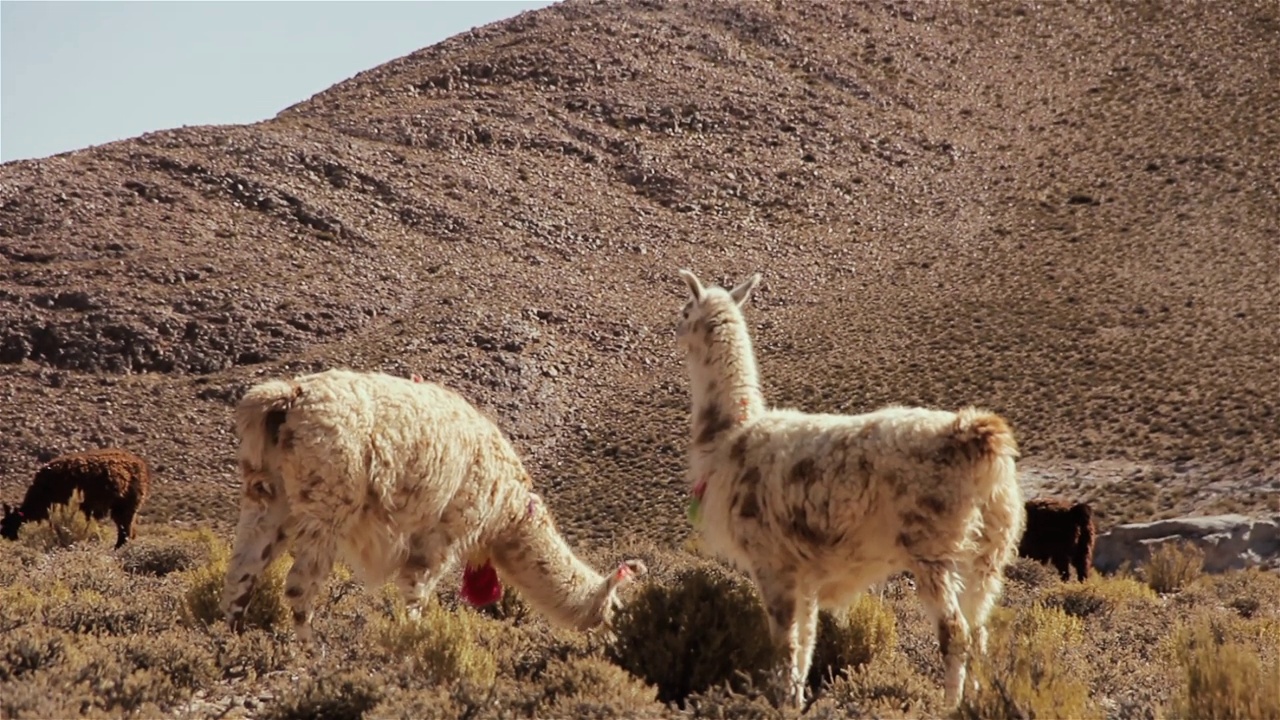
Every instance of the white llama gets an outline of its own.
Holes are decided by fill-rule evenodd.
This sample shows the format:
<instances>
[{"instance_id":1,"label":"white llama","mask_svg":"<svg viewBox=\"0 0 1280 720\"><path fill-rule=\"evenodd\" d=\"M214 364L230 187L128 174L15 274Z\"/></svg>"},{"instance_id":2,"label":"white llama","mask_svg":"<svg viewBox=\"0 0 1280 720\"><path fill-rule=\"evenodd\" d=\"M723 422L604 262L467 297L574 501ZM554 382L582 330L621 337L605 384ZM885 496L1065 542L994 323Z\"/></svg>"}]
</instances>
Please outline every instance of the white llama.
<instances>
[{"instance_id":1,"label":"white llama","mask_svg":"<svg viewBox=\"0 0 1280 720\"><path fill-rule=\"evenodd\" d=\"M294 559L284 590L292 609L296 637L309 644L313 600L339 554L368 587L394 580L415 615L443 575L460 560L489 559L534 608L557 624L583 630L608 624L619 603L617 589L646 570L642 562L628 560L604 578L576 557L557 530L514 449L498 427L458 394L436 384L372 373L332 370L285 380L271 380L252 387L238 404L236 417L243 496L233 552L224 588L223 607L231 626L240 628L254 582L271 561L292 542Z\"/></svg>"},{"instance_id":2,"label":"white llama","mask_svg":"<svg viewBox=\"0 0 1280 720\"><path fill-rule=\"evenodd\" d=\"M813 414L765 407L751 341L741 309L761 277L757 274L731 290L703 285L692 272L680 271L691 293L677 331L691 380L692 438L690 448L691 516L709 550L749 572L761 593L774 643L786 653L785 676L790 702L802 704L814 646L818 608L844 606L861 592L903 569L914 573L920 599L936 624L945 666L945 702L952 707L960 701L972 639L978 653L985 653L987 617L1003 588L1002 568L1014 559L1026 516L1015 471L1016 443L1008 425L1000 416L969 407L956 412L895 406L860 415Z\"/></svg>"}]
</instances>

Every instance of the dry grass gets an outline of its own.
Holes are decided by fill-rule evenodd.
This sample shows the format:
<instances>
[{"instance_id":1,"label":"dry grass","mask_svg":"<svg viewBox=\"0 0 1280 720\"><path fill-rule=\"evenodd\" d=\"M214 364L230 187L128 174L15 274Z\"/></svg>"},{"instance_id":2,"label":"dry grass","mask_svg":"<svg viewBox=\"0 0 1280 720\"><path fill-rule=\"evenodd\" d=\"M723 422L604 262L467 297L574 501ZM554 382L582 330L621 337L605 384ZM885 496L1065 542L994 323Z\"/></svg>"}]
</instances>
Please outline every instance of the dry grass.
<instances>
[{"instance_id":1,"label":"dry grass","mask_svg":"<svg viewBox=\"0 0 1280 720\"><path fill-rule=\"evenodd\" d=\"M1148 563L1142 568L1147 582L1153 590L1159 593L1174 593L1180 591L1200 576L1203 568L1204 554L1200 549L1190 544L1180 543L1166 543L1151 553Z\"/></svg>"},{"instance_id":2,"label":"dry grass","mask_svg":"<svg viewBox=\"0 0 1280 720\"><path fill-rule=\"evenodd\" d=\"M764 680L773 660L760 604L749 582L721 567L679 552L649 549L656 572L628 596L613 636L553 629L510 591L500 607L481 612L460 605L448 588L413 621L392 588L366 592L340 567L322 594L314 626L322 651L311 654L297 648L284 619L278 587L269 580L249 630L231 633L214 612L227 552L226 542L207 532L170 532L152 528L147 542L115 553L92 543L42 549L44 544L0 543L0 717L208 717L236 707L234 714L271 718L644 717L777 718L795 715L772 707ZM1273 691L1280 654L1280 576L1255 570L1189 579L1177 594L1159 595L1134 576L1097 576L1084 583L1063 583L1021 563L1010 570L1006 598L992 619L991 655L974 666L982 687L962 708L962 717L1096 717L1100 716L1279 717L1280 699ZM934 633L905 579L892 580L883 600L865 597L841 612L823 613L811 685L814 696L805 718L941 717L941 670ZM281 577L288 560L271 572Z\"/></svg>"}]
</instances>

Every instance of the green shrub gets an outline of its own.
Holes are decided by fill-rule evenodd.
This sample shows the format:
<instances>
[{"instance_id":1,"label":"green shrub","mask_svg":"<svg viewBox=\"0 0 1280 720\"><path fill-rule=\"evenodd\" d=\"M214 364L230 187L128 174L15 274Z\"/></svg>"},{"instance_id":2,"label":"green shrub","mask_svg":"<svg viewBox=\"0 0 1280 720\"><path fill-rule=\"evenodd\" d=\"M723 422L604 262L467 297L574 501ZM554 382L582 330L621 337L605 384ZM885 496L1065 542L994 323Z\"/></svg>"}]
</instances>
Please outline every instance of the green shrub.
<instances>
[{"instance_id":1,"label":"green shrub","mask_svg":"<svg viewBox=\"0 0 1280 720\"><path fill-rule=\"evenodd\" d=\"M1162 594L1178 592L1202 575L1204 552L1197 547L1188 543L1166 543L1153 551L1144 571L1147 584L1155 591Z\"/></svg>"},{"instance_id":2,"label":"green shrub","mask_svg":"<svg viewBox=\"0 0 1280 720\"><path fill-rule=\"evenodd\" d=\"M1102 716L1090 699L1088 666L1083 653L1084 630L1082 622L1059 609L1036 604L1017 614L1000 607L993 613L989 626L990 637L987 657L976 659L972 666L980 688L976 693L966 690L960 708L960 716L971 720L1026 717L1086 719Z\"/></svg>"},{"instance_id":3,"label":"green shrub","mask_svg":"<svg viewBox=\"0 0 1280 720\"><path fill-rule=\"evenodd\" d=\"M422 608L421 618L411 618L399 597L387 591L387 596L394 606L390 618L380 618L375 624L375 636L377 643L398 657L410 658L417 672L423 674L432 682L464 682L473 686L487 687L495 681L497 664L493 653L477 642L485 623L491 623L469 607L459 607L455 612L445 608L434 598Z\"/></svg>"},{"instance_id":4,"label":"green shrub","mask_svg":"<svg viewBox=\"0 0 1280 720\"><path fill-rule=\"evenodd\" d=\"M726 683L738 691L751 681L763 681L775 662L764 611L751 583L708 563L679 571L669 583L648 582L615 617L614 628L617 638L609 651L612 661L657 688L661 702L681 702L690 695Z\"/></svg>"},{"instance_id":5,"label":"green shrub","mask_svg":"<svg viewBox=\"0 0 1280 720\"><path fill-rule=\"evenodd\" d=\"M208 559L205 565L184 572L186 587L181 610L182 618L188 625L208 627L222 620L221 602L231 551L226 542L209 535ZM270 630L285 627L291 615L283 595L284 583L291 561L287 554L283 554L272 562L256 581L245 614L246 627L257 627Z\"/></svg>"},{"instance_id":6,"label":"green shrub","mask_svg":"<svg viewBox=\"0 0 1280 720\"><path fill-rule=\"evenodd\" d=\"M880 655L893 652L896 645L896 620L891 610L876 598L864 592L848 608L835 612L821 611L813 660L808 680L810 687L817 689L825 681L833 678L846 669L865 665Z\"/></svg>"}]
</instances>

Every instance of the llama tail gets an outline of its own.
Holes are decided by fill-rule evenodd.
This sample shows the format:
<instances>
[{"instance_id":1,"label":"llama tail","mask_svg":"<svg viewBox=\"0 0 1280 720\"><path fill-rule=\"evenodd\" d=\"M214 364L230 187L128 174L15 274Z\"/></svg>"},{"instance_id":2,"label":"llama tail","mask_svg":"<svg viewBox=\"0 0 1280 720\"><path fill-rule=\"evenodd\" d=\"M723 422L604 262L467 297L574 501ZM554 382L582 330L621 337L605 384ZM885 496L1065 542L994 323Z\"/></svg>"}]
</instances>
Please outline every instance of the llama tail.
<instances>
[{"instance_id":1,"label":"llama tail","mask_svg":"<svg viewBox=\"0 0 1280 720\"><path fill-rule=\"evenodd\" d=\"M972 479L970 487L974 501L983 508L984 532L992 543L997 566L1002 566L1016 557L1018 545L1025 529L1026 519L1025 501L1017 479L1016 462L1019 453L1013 433L1006 420L995 413L970 407L959 411L949 430L946 455L949 462L965 469Z\"/></svg>"},{"instance_id":2,"label":"llama tail","mask_svg":"<svg viewBox=\"0 0 1280 720\"><path fill-rule=\"evenodd\" d=\"M302 392L302 388L295 383L282 380L271 380L256 385L249 389L237 405L235 414L237 435L240 441L239 458L242 470L247 475L251 472L263 472L267 466L267 456L279 443L279 431L286 419L287 413Z\"/></svg>"}]
</instances>

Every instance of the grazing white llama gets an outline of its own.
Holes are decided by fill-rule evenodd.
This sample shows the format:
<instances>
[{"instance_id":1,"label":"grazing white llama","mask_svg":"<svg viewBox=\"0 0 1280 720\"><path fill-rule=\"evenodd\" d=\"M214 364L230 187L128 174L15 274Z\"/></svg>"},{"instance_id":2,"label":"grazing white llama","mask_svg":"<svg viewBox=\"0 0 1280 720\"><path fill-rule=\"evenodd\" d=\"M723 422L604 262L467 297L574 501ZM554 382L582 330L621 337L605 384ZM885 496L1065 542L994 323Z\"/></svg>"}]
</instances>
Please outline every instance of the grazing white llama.
<instances>
[{"instance_id":1,"label":"grazing white llama","mask_svg":"<svg viewBox=\"0 0 1280 720\"><path fill-rule=\"evenodd\" d=\"M627 560L605 578L577 558L557 530L514 449L498 427L458 394L436 384L373 373L334 370L283 380L271 380L252 387L238 404L236 418L243 497L233 553L224 587L223 608L232 627L240 627L255 579L291 541L295 558L286 580L286 596L292 608L296 637L309 644L313 600L339 555L365 584L372 587L394 580L415 615L443 575L461 559L471 567L490 560L534 608L557 624L583 630L607 624L618 606L617 589L646 570L642 562Z\"/></svg>"},{"instance_id":2,"label":"grazing white llama","mask_svg":"<svg viewBox=\"0 0 1280 720\"><path fill-rule=\"evenodd\" d=\"M741 308L760 279L758 273L731 290L703 285L692 272L680 271L691 293L677 331L691 379L692 437L690 448L691 516L709 550L749 572L760 591L775 644L786 653L785 676L790 702L802 704L814 646L818 608L843 606L869 587L904 569L914 573L919 598L935 622L945 665L945 702L952 707L960 701L972 641L978 653L985 653L987 617L1003 588L1002 570L1014 557L1025 520L1023 501L1015 472L1016 444L1008 425L1000 416L969 407L957 412L895 406L860 415L813 414L767 407L760 391L755 356Z\"/></svg>"}]
</instances>

